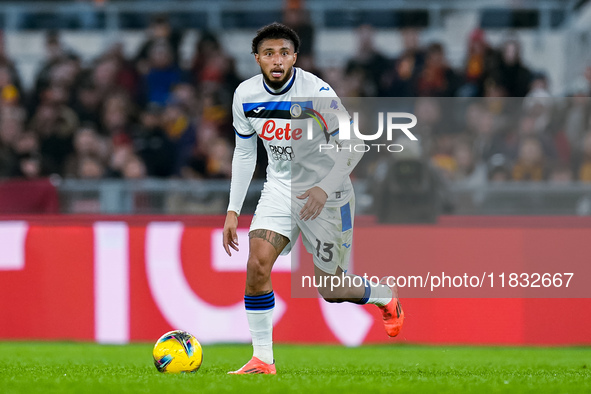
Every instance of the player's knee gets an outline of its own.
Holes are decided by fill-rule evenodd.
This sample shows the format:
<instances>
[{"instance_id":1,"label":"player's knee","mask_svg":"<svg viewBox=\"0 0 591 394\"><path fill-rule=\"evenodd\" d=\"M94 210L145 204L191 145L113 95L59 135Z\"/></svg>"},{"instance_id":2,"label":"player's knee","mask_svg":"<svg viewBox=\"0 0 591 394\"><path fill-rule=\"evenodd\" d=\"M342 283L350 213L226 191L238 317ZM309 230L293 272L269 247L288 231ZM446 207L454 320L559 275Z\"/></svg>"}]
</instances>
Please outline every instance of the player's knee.
<instances>
[{"instance_id":1,"label":"player's knee","mask_svg":"<svg viewBox=\"0 0 591 394\"><path fill-rule=\"evenodd\" d=\"M256 283L260 283L266 281L270 275L269 264L263 260L256 257L251 256L248 260L247 265L247 278L249 282Z\"/></svg>"}]
</instances>

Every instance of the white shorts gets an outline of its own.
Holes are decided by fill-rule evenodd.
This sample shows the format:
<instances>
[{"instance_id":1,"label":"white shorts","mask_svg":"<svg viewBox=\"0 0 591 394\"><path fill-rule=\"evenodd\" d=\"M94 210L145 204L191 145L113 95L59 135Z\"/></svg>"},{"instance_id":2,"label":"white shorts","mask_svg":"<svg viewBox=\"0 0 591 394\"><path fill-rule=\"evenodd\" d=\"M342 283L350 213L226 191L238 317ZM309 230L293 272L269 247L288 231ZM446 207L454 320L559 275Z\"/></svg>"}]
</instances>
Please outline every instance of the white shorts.
<instances>
[{"instance_id":1,"label":"white shorts","mask_svg":"<svg viewBox=\"0 0 591 394\"><path fill-rule=\"evenodd\" d=\"M281 254L288 254L301 232L303 243L307 251L313 255L313 260L316 267L329 274L335 274L339 266L343 271L347 271L350 259L353 230L355 200L353 196L340 207L325 207L316 219L304 221L299 218L299 213L307 200L291 199L290 193L283 193L266 183L257 206L250 230L263 229L270 230L287 237L290 241Z\"/></svg>"}]
</instances>

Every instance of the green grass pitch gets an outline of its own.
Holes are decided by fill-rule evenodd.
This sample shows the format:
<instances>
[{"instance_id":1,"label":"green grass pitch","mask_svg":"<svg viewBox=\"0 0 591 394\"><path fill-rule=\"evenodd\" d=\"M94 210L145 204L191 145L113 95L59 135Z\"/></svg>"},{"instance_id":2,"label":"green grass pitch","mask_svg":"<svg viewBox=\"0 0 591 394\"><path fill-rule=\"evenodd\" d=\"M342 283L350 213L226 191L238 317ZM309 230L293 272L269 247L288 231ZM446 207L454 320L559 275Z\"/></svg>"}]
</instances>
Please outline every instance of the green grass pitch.
<instances>
[{"instance_id":1,"label":"green grass pitch","mask_svg":"<svg viewBox=\"0 0 591 394\"><path fill-rule=\"evenodd\" d=\"M243 394L252 393L365 393L478 393L501 392L562 393L591 392L591 347L551 348L515 347L452 347L393 345L360 347L281 345L276 346L275 353L278 376L227 376L226 371L240 367L251 355L251 347L246 345L217 345L204 347L204 363L196 374L169 375L158 373L152 362L150 344L137 344L122 346L108 346L82 343L0 342L0 393L174 393L235 392Z\"/></svg>"}]
</instances>

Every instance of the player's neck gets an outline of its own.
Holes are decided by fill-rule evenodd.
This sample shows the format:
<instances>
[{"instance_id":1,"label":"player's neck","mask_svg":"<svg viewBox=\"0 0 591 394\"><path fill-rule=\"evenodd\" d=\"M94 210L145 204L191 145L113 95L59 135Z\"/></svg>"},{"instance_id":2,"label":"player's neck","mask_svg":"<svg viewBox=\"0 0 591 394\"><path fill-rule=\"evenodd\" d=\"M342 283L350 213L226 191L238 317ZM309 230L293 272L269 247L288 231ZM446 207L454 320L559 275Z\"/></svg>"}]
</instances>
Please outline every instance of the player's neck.
<instances>
[{"instance_id":1,"label":"player's neck","mask_svg":"<svg viewBox=\"0 0 591 394\"><path fill-rule=\"evenodd\" d=\"M295 76L295 67L292 67L290 76L289 76L284 84L280 87L276 89L275 88L270 86L264 78L263 82L267 90L268 90L276 94L281 92L287 88L292 82Z\"/></svg>"}]
</instances>

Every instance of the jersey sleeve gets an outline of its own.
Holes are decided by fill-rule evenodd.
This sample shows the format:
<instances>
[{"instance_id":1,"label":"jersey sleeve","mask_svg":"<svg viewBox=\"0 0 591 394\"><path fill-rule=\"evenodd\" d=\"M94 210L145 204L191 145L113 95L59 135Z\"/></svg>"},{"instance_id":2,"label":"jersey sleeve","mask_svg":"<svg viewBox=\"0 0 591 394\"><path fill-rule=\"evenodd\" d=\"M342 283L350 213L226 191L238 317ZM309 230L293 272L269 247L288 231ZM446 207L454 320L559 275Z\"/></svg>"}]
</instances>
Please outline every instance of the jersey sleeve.
<instances>
[{"instance_id":1,"label":"jersey sleeve","mask_svg":"<svg viewBox=\"0 0 591 394\"><path fill-rule=\"evenodd\" d=\"M236 146L233 154L231 183L229 201L228 211L233 211L240 215L242 206L256 166L257 148L257 142L256 133L246 118L239 97L235 92L233 106L233 123L236 136Z\"/></svg>"},{"instance_id":2,"label":"jersey sleeve","mask_svg":"<svg viewBox=\"0 0 591 394\"><path fill-rule=\"evenodd\" d=\"M334 136L338 131L339 125L338 118L332 114L326 114L323 110L327 109L345 111L346 113L346 110L342 104L340 99L330 85L321 80L320 79L316 86L313 105L316 110L322 113L327 124L327 128L326 132Z\"/></svg>"},{"instance_id":3,"label":"jersey sleeve","mask_svg":"<svg viewBox=\"0 0 591 394\"><path fill-rule=\"evenodd\" d=\"M234 132L239 136L246 137L254 135L255 131L251 124L246 117L243 108L242 102L237 89L234 94L232 107L233 123Z\"/></svg>"},{"instance_id":4,"label":"jersey sleeve","mask_svg":"<svg viewBox=\"0 0 591 394\"><path fill-rule=\"evenodd\" d=\"M324 117L327 125L327 132L335 141L338 148L335 157L335 161L333 166L326 176L316 185L323 189L329 197L340 188L359 162L364 154L363 150L357 151L354 147L359 144L363 144L363 140L359 139L354 133L350 133L350 138L346 139L340 138L338 117L333 114L329 114ZM329 84L321 83L317 91L314 104L320 113L324 113L324 110L329 109L335 111L344 111L350 119L350 117L340 99Z\"/></svg>"}]
</instances>

